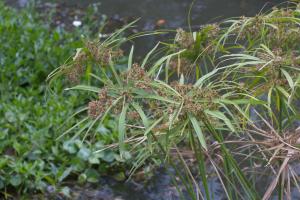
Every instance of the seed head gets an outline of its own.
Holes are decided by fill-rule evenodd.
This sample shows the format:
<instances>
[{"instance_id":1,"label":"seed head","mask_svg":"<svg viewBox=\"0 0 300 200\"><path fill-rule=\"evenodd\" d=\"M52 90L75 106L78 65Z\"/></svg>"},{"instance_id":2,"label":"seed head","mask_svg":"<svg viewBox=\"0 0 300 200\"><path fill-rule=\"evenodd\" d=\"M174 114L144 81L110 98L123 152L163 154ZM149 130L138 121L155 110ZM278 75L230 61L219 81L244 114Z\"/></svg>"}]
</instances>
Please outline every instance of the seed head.
<instances>
[{"instance_id":1,"label":"seed head","mask_svg":"<svg viewBox=\"0 0 300 200\"><path fill-rule=\"evenodd\" d=\"M189 60L184 58L180 59L176 59L176 58L171 60L169 65L172 70L177 72L178 75L182 74L187 75L192 72L194 66Z\"/></svg>"},{"instance_id":2,"label":"seed head","mask_svg":"<svg viewBox=\"0 0 300 200\"><path fill-rule=\"evenodd\" d=\"M125 77L127 84L130 83L131 83L135 86L134 87L142 89L146 89L146 90L150 89L150 84L151 80L146 73L144 69L140 67L137 63L134 63L129 71L125 73Z\"/></svg>"},{"instance_id":3,"label":"seed head","mask_svg":"<svg viewBox=\"0 0 300 200\"><path fill-rule=\"evenodd\" d=\"M105 45L101 44L100 45L94 42L88 42L87 41L86 46L92 56L94 60L105 66L109 64L111 62L109 61L114 61L118 59L123 56L123 51L120 49L113 50L112 48L104 46Z\"/></svg>"},{"instance_id":4,"label":"seed head","mask_svg":"<svg viewBox=\"0 0 300 200\"><path fill-rule=\"evenodd\" d=\"M127 113L127 115L128 119L134 121L139 119L140 117L139 113L135 111L131 111Z\"/></svg>"},{"instance_id":5,"label":"seed head","mask_svg":"<svg viewBox=\"0 0 300 200\"><path fill-rule=\"evenodd\" d=\"M178 43L180 47L188 49L189 48L193 46L194 42L193 36L192 34L185 31L181 28L179 28L178 30L177 28L177 33L175 37L175 42L177 42Z\"/></svg>"},{"instance_id":6,"label":"seed head","mask_svg":"<svg viewBox=\"0 0 300 200\"><path fill-rule=\"evenodd\" d=\"M105 112L105 109L103 103L102 105L100 101L91 101L90 103L89 101L88 108L88 115L93 119L97 118L100 115Z\"/></svg>"}]
</instances>

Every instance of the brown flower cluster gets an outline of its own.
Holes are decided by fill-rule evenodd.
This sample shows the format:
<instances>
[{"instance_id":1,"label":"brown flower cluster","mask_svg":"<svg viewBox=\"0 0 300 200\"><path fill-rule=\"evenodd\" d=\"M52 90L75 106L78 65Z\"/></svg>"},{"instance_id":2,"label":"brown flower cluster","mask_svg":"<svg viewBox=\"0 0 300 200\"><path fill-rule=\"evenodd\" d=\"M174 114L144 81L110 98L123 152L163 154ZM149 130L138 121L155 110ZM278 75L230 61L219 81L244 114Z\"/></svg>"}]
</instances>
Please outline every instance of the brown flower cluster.
<instances>
[{"instance_id":1,"label":"brown flower cluster","mask_svg":"<svg viewBox=\"0 0 300 200\"><path fill-rule=\"evenodd\" d=\"M73 64L69 67L67 68L66 73L67 79L72 83L78 83L81 77L85 70L86 64L87 58L88 60L86 53L81 49L77 49L77 53L76 54L73 58Z\"/></svg>"},{"instance_id":2,"label":"brown flower cluster","mask_svg":"<svg viewBox=\"0 0 300 200\"><path fill-rule=\"evenodd\" d=\"M103 65L107 65L111 62L109 61L114 61L118 59L123 56L123 51L120 49L113 50L113 49L100 44L100 45L94 42L87 42L86 45L86 47L90 53L92 57L95 61L100 63Z\"/></svg>"},{"instance_id":3,"label":"brown flower cluster","mask_svg":"<svg viewBox=\"0 0 300 200\"><path fill-rule=\"evenodd\" d=\"M274 7L272 8L273 12L273 16L280 17L294 17L294 11L291 9L279 9L278 7Z\"/></svg>"},{"instance_id":4,"label":"brown flower cluster","mask_svg":"<svg viewBox=\"0 0 300 200\"><path fill-rule=\"evenodd\" d=\"M187 49L191 48L193 46L194 42L194 41L192 33L187 32L185 31L181 28L179 28L178 30L177 28L177 33L175 37L175 42L177 42L178 43L180 47Z\"/></svg>"},{"instance_id":5,"label":"brown flower cluster","mask_svg":"<svg viewBox=\"0 0 300 200\"><path fill-rule=\"evenodd\" d=\"M181 117L183 118L187 116L187 114L191 113L196 116L202 118L204 109L207 109L214 110L218 108L217 104L213 103L213 99L217 98L219 96L217 92L211 89L207 88L201 88L195 87L191 84L181 84L177 82L174 82L170 85L181 95L181 99L178 99L178 101L183 101L183 105L182 110L180 116ZM178 98L180 97L175 97Z\"/></svg>"},{"instance_id":6,"label":"brown flower cluster","mask_svg":"<svg viewBox=\"0 0 300 200\"><path fill-rule=\"evenodd\" d=\"M127 113L127 116L128 120L135 121L141 118L140 117L140 116L138 112L136 111L131 111Z\"/></svg>"},{"instance_id":7,"label":"brown flower cluster","mask_svg":"<svg viewBox=\"0 0 300 200\"><path fill-rule=\"evenodd\" d=\"M204 29L206 33L207 31L207 39L208 41L213 40L219 35L221 29L220 28L219 24L215 23L211 24L208 24L204 26L203 27L203 31Z\"/></svg>"},{"instance_id":8,"label":"brown flower cluster","mask_svg":"<svg viewBox=\"0 0 300 200\"><path fill-rule=\"evenodd\" d=\"M259 36L264 26L264 21L263 16L257 15L249 22L248 23L245 27L241 26L243 29L241 33L240 30L241 32L240 28L237 28L236 30L236 34L240 34L240 38L243 40L247 39L248 36L252 37L250 38L255 38ZM239 26L242 24L246 23L247 20L249 20L249 18L242 16L241 19L241 24L237 25Z\"/></svg>"},{"instance_id":9,"label":"brown flower cluster","mask_svg":"<svg viewBox=\"0 0 300 200\"><path fill-rule=\"evenodd\" d=\"M295 48L299 48L300 39L300 35L299 34L300 28L297 24L292 22L284 21L279 17L277 20L272 23L276 26L276 28L272 28L270 27L268 32L267 37L270 42L269 46L271 46L274 48L279 48L283 46L283 44L289 48L293 49Z\"/></svg>"},{"instance_id":10,"label":"brown flower cluster","mask_svg":"<svg viewBox=\"0 0 300 200\"><path fill-rule=\"evenodd\" d=\"M182 58L180 59L174 58L170 61L169 65L171 69L172 70L176 72L177 72L178 75L182 74L186 76L187 75L192 72L192 71L194 67L194 66L188 59Z\"/></svg>"},{"instance_id":11,"label":"brown flower cluster","mask_svg":"<svg viewBox=\"0 0 300 200\"><path fill-rule=\"evenodd\" d=\"M174 81L170 83L170 86L176 90L179 94L183 96L189 94L187 93L191 91L192 89L193 91L194 86L191 84L181 84L177 81Z\"/></svg>"},{"instance_id":12,"label":"brown flower cluster","mask_svg":"<svg viewBox=\"0 0 300 200\"><path fill-rule=\"evenodd\" d=\"M84 72L85 71L86 63L90 58L91 57L102 65L107 65L111 62L109 61L114 61L123 56L123 51L120 49L113 50L112 48L109 48L102 45L98 45L97 43L92 42L88 42L87 41L86 46L87 51L83 49L77 49L77 53L76 54L73 58L73 63L70 67L66 68L66 75L68 79L71 83L78 83L80 79L80 78Z\"/></svg>"},{"instance_id":13,"label":"brown flower cluster","mask_svg":"<svg viewBox=\"0 0 300 200\"><path fill-rule=\"evenodd\" d=\"M128 70L125 74L125 77L127 84L134 84L134 87L142 89L150 89L150 84L151 80L149 76L146 73L144 69L140 67L137 63L134 63L131 68L132 69Z\"/></svg>"},{"instance_id":14,"label":"brown flower cluster","mask_svg":"<svg viewBox=\"0 0 300 200\"><path fill-rule=\"evenodd\" d=\"M270 67L273 69L278 69L278 67L283 66L288 66L299 67L300 63L300 56L294 51L285 52L282 48L276 48L272 50L273 56L269 54L260 52L257 52L257 57L267 62L272 61L268 66L269 67ZM260 68L263 66L259 65L256 67Z\"/></svg>"},{"instance_id":15,"label":"brown flower cluster","mask_svg":"<svg viewBox=\"0 0 300 200\"><path fill-rule=\"evenodd\" d=\"M299 25L292 20L287 18L292 18L297 17L294 10L290 9L282 9L274 8L272 13L268 15L258 15L253 18L241 17L240 22L236 26L235 34L240 36L240 39L245 40L249 38L253 39L258 38L263 38L268 41L268 46L274 48L279 48L283 46L287 46L289 48L295 48L293 47L299 48L300 39L300 35L299 33L300 29ZM267 25L268 23L274 25L272 26ZM242 27L243 29L241 33Z\"/></svg>"},{"instance_id":16,"label":"brown flower cluster","mask_svg":"<svg viewBox=\"0 0 300 200\"><path fill-rule=\"evenodd\" d=\"M88 113L90 117L94 119L103 114L104 114L107 109L112 105L113 99L112 97L108 96L108 91L106 87L99 92L98 98L99 96L98 100L93 101L89 102L88 107Z\"/></svg>"}]
</instances>

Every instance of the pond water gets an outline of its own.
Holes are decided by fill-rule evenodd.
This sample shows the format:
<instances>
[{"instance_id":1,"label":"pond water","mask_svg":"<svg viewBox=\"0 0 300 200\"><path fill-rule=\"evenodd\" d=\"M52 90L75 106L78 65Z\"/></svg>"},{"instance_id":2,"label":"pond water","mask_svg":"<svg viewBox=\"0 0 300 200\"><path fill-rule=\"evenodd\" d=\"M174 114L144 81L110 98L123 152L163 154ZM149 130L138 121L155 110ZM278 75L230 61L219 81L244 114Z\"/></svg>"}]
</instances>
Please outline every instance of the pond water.
<instances>
[{"instance_id":1,"label":"pond water","mask_svg":"<svg viewBox=\"0 0 300 200\"><path fill-rule=\"evenodd\" d=\"M76 186L71 188L72 195L74 200L84 200L88 199L99 200L177 200L181 199L180 195L177 191L175 186L172 184L172 180L169 174L173 174L175 176L174 170L168 168L168 173L165 169L157 169L152 178L146 182L140 183L135 182L132 180L125 182L119 182L109 177L105 177L99 180L99 184L95 185L80 187ZM214 194L214 200L226 200L226 197L223 191L222 187L217 178L212 178L209 182L210 192ZM182 194L186 200L191 200L184 191ZM179 183L179 187L183 188L182 184ZM204 188L202 188L202 194L204 194ZM200 187L201 187L201 183L199 183Z\"/></svg>"},{"instance_id":2,"label":"pond water","mask_svg":"<svg viewBox=\"0 0 300 200\"><path fill-rule=\"evenodd\" d=\"M100 12L112 18L120 19L128 17L141 17L139 24L139 30L153 30L162 26L164 28L177 28L179 27L188 28L187 19L192 0L97 0L67 0L51 1L43 0L43 3L59 3L63 8L78 9L84 10L89 4L96 3L101 3ZM97 188L87 187L89 188L73 188L74 192L78 193L76 199L101 199L148 200L164 200L179 199L175 189L172 185L170 177L164 172L158 172L149 185L139 185L132 182L124 183L120 183L104 178L101 183L101 187ZM261 9L266 10L284 1L280 0L273 0L271 1L261 0L195 0L191 12L191 25L195 30L202 25L230 17L245 15L246 16L252 16L262 11ZM7 0L8 4L17 7L25 6L28 0ZM211 184L217 189L214 191L210 191L216 194L215 199L222 199L222 194L218 196L220 188L215 180L211 180ZM153 42L149 42L152 47Z\"/></svg>"},{"instance_id":3,"label":"pond water","mask_svg":"<svg viewBox=\"0 0 300 200\"><path fill-rule=\"evenodd\" d=\"M72 26L72 20L80 20L82 13L77 16L77 14L71 10L82 11L90 5L94 3L100 4L99 12L108 16L108 18L118 23L112 23L113 27L120 22L125 21L129 21L135 18L141 18L138 23L137 31L147 31L162 28L168 28L173 29L181 27L182 28L188 29L188 22L189 10L193 2L190 16L191 26L194 30L198 29L201 25L221 20L225 18L239 16L243 15L248 16L252 16L262 11L266 11L276 5L284 1L282 0L274 0L270 1L264 0L198 0L192 1L194 0L43 0L37 2L59 8L62 12L59 21L66 24L66 26ZM139 57L145 55L158 41L161 37L148 37L135 40L135 47L136 51L135 55ZM6 0L7 3L16 7L21 7L26 5L31 0ZM66 13L71 13L72 17L66 17Z\"/></svg>"},{"instance_id":4,"label":"pond water","mask_svg":"<svg viewBox=\"0 0 300 200\"><path fill-rule=\"evenodd\" d=\"M187 27L187 18L190 6L193 1L191 0L119 0L58 0L54 1L48 0L43 0L42 2L58 3L69 8L79 8L83 9L93 3L101 3L100 12L108 16L123 17L141 17L142 29L153 29L158 22L159 21L169 28ZM193 27L199 27L200 25L225 18L243 15L248 16L252 16L260 12L263 7L266 10L283 1L281 0L271 0L273 1L260 0L195 0L191 11L191 21ZM8 3L15 6L24 6L29 0L7 0Z\"/></svg>"}]
</instances>

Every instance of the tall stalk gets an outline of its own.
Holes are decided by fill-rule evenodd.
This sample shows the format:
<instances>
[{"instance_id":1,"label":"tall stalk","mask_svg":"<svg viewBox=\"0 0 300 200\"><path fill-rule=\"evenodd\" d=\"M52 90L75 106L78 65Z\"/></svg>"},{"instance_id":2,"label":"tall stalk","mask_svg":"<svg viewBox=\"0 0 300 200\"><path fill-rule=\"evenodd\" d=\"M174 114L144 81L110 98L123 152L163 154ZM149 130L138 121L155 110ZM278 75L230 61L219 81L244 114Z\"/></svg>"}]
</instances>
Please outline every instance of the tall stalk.
<instances>
[{"instance_id":1,"label":"tall stalk","mask_svg":"<svg viewBox=\"0 0 300 200\"><path fill-rule=\"evenodd\" d=\"M278 131L280 136L282 136L282 131L283 121L282 117L283 113L282 102L282 98L280 94L279 95L279 91L277 88L277 94L279 97L279 106L278 104L279 108L278 120L277 120L279 123ZM278 185L278 198L279 200L283 200L284 189L284 185L282 183L283 180L282 173L279 178ZM280 80L282 75L281 73L281 69L279 67L278 79ZM282 164L282 160L279 160L279 166L283 165Z\"/></svg>"},{"instance_id":2,"label":"tall stalk","mask_svg":"<svg viewBox=\"0 0 300 200\"><path fill-rule=\"evenodd\" d=\"M221 134L220 134L213 128L212 124L208 121L207 116L204 122L205 126L207 127L209 131L213 136L215 140L219 143L224 157L224 166L225 172L229 179L229 180L233 180L235 183L234 179L237 178L244 190L247 196L251 199L259 199L257 192L255 190L247 179L242 171L233 157L228 151L227 147L225 146L224 141ZM234 173L236 177L232 177L232 172Z\"/></svg>"}]
</instances>

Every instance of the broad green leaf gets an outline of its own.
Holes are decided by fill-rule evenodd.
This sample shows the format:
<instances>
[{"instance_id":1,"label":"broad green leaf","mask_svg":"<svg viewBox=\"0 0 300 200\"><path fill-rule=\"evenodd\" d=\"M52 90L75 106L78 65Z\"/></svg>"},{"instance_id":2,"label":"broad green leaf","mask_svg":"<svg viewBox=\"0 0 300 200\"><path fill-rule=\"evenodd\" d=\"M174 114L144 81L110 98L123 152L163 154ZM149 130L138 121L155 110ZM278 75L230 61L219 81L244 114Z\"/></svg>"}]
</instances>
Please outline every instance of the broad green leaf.
<instances>
[{"instance_id":1,"label":"broad green leaf","mask_svg":"<svg viewBox=\"0 0 300 200\"><path fill-rule=\"evenodd\" d=\"M183 52L187 50L184 50L186 49L182 50L178 52L165 56L161 58L152 66L150 71L148 71L148 75L153 75L157 69L159 67L167 60L172 57L179 54L183 53Z\"/></svg>"},{"instance_id":2,"label":"broad green leaf","mask_svg":"<svg viewBox=\"0 0 300 200\"><path fill-rule=\"evenodd\" d=\"M285 70L281 68L282 73L283 73L286 78L291 89L294 90L294 83L292 78L289 73Z\"/></svg>"},{"instance_id":3,"label":"broad green leaf","mask_svg":"<svg viewBox=\"0 0 300 200\"><path fill-rule=\"evenodd\" d=\"M111 71L112 71L115 78L119 86L120 85L121 86L122 85L122 81L121 81L120 77L116 71L114 64L111 60L109 64Z\"/></svg>"},{"instance_id":4,"label":"broad green leaf","mask_svg":"<svg viewBox=\"0 0 300 200\"><path fill-rule=\"evenodd\" d=\"M210 115L223 121L232 132L235 132L235 129L231 122L223 113L219 111L215 111L205 110L205 114L206 113Z\"/></svg>"},{"instance_id":5,"label":"broad green leaf","mask_svg":"<svg viewBox=\"0 0 300 200\"><path fill-rule=\"evenodd\" d=\"M100 164L100 161L97 155L96 154L92 154L88 159L88 162L91 164Z\"/></svg>"},{"instance_id":6,"label":"broad green leaf","mask_svg":"<svg viewBox=\"0 0 300 200\"><path fill-rule=\"evenodd\" d=\"M282 87L278 85L277 84L276 89L277 89L288 99L290 94L285 90L286 89Z\"/></svg>"},{"instance_id":7,"label":"broad green leaf","mask_svg":"<svg viewBox=\"0 0 300 200\"><path fill-rule=\"evenodd\" d=\"M134 46L132 45L128 59L128 70L131 69L133 61L133 58Z\"/></svg>"},{"instance_id":8,"label":"broad green leaf","mask_svg":"<svg viewBox=\"0 0 300 200\"><path fill-rule=\"evenodd\" d=\"M87 169L85 172L86 178L87 178L86 180L91 183L95 183L99 182L100 176L97 170L93 169Z\"/></svg>"},{"instance_id":9,"label":"broad green leaf","mask_svg":"<svg viewBox=\"0 0 300 200\"><path fill-rule=\"evenodd\" d=\"M64 136L69 133L74 129L77 127L81 126L79 125L81 124L88 120L89 118L90 117L85 117L84 119L77 123L66 131L59 136L56 140L58 140ZM86 128L87 128L89 123L87 123L84 127L84 129L82 131Z\"/></svg>"},{"instance_id":10,"label":"broad green leaf","mask_svg":"<svg viewBox=\"0 0 300 200\"><path fill-rule=\"evenodd\" d=\"M142 120L145 127L146 128L148 128L149 124L148 118L147 117L142 109L139 104L135 103L132 103L132 105L136 110L139 114Z\"/></svg>"},{"instance_id":11,"label":"broad green leaf","mask_svg":"<svg viewBox=\"0 0 300 200\"><path fill-rule=\"evenodd\" d=\"M201 145L205 150L207 150L207 146L206 141L200 126L197 120L194 116L190 115L189 114L189 118L193 126L198 138Z\"/></svg>"},{"instance_id":12,"label":"broad green leaf","mask_svg":"<svg viewBox=\"0 0 300 200\"><path fill-rule=\"evenodd\" d=\"M66 177L70 175L70 174L73 170L73 167L67 167L69 168L65 169L63 173L59 176L58 180L59 182L63 181Z\"/></svg>"},{"instance_id":13,"label":"broad green leaf","mask_svg":"<svg viewBox=\"0 0 300 200\"><path fill-rule=\"evenodd\" d=\"M126 125L125 123L126 119L126 115L128 107L128 106L127 102L123 107L122 111L119 117L118 132L119 130L119 140L120 152L122 156L122 151L123 153L125 146L124 148L124 143L126 135Z\"/></svg>"},{"instance_id":14,"label":"broad green leaf","mask_svg":"<svg viewBox=\"0 0 300 200\"><path fill-rule=\"evenodd\" d=\"M149 52L147 54L142 63L141 68L144 68L148 60L152 53L156 50L160 43L159 41L154 48Z\"/></svg>"},{"instance_id":15,"label":"broad green leaf","mask_svg":"<svg viewBox=\"0 0 300 200\"><path fill-rule=\"evenodd\" d=\"M92 92L99 93L100 90L101 89L96 87L84 85L78 85L76 86L75 86L71 88L67 88L65 89L66 91L71 90L80 90Z\"/></svg>"},{"instance_id":16,"label":"broad green leaf","mask_svg":"<svg viewBox=\"0 0 300 200\"><path fill-rule=\"evenodd\" d=\"M68 153L73 154L77 152L77 149L75 144L74 141L69 140L63 143L63 149L67 151Z\"/></svg>"},{"instance_id":17,"label":"broad green leaf","mask_svg":"<svg viewBox=\"0 0 300 200\"><path fill-rule=\"evenodd\" d=\"M80 148L80 149L77 154L77 158L78 157L83 160L86 161L88 160L91 154L91 152L88 148L84 147Z\"/></svg>"},{"instance_id":18,"label":"broad green leaf","mask_svg":"<svg viewBox=\"0 0 300 200\"><path fill-rule=\"evenodd\" d=\"M159 124L163 119L165 117L162 117L160 118L153 123L149 128L147 128L144 134L146 136L151 132L153 128Z\"/></svg>"},{"instance_id":19,"label":"broad green leaf","mask_svg":"<svg viewBox=\"0 0 300 200\"><path fill-rule=\"evenodd\" d=\"M196 87L201 87L203 85L204 81L205 81L212 76L217 73L219 69L215 68L217 69L215 69L212 71L204 75L199 79L198 79L194 85Z\"/></svg>"},{"instance_id":20,"label":"broad green leaf","mask_svg":"<svg viewBox=\"0 0 300 200\"><path fill-rule=\"evenodd\" d=\"M16 187L20 185L22 181L22 177L19 175L14 175L12 176L11 176L9 181L12 186Z\"/></svg>"},{"instance_id":21,"label":"broad green leaf","mask_svg":"<svg viewBox=\"0 0 300 200\"><path fill-rule=\"evenodd\" d=\"M136 98L140 99L138 98L145 99L154 99L164 102L166 102L174 104L179 104L179 103L170 99L155 95L147 95L143 96L137 96L133 98Z\"/></svg>"}]
</instances>

